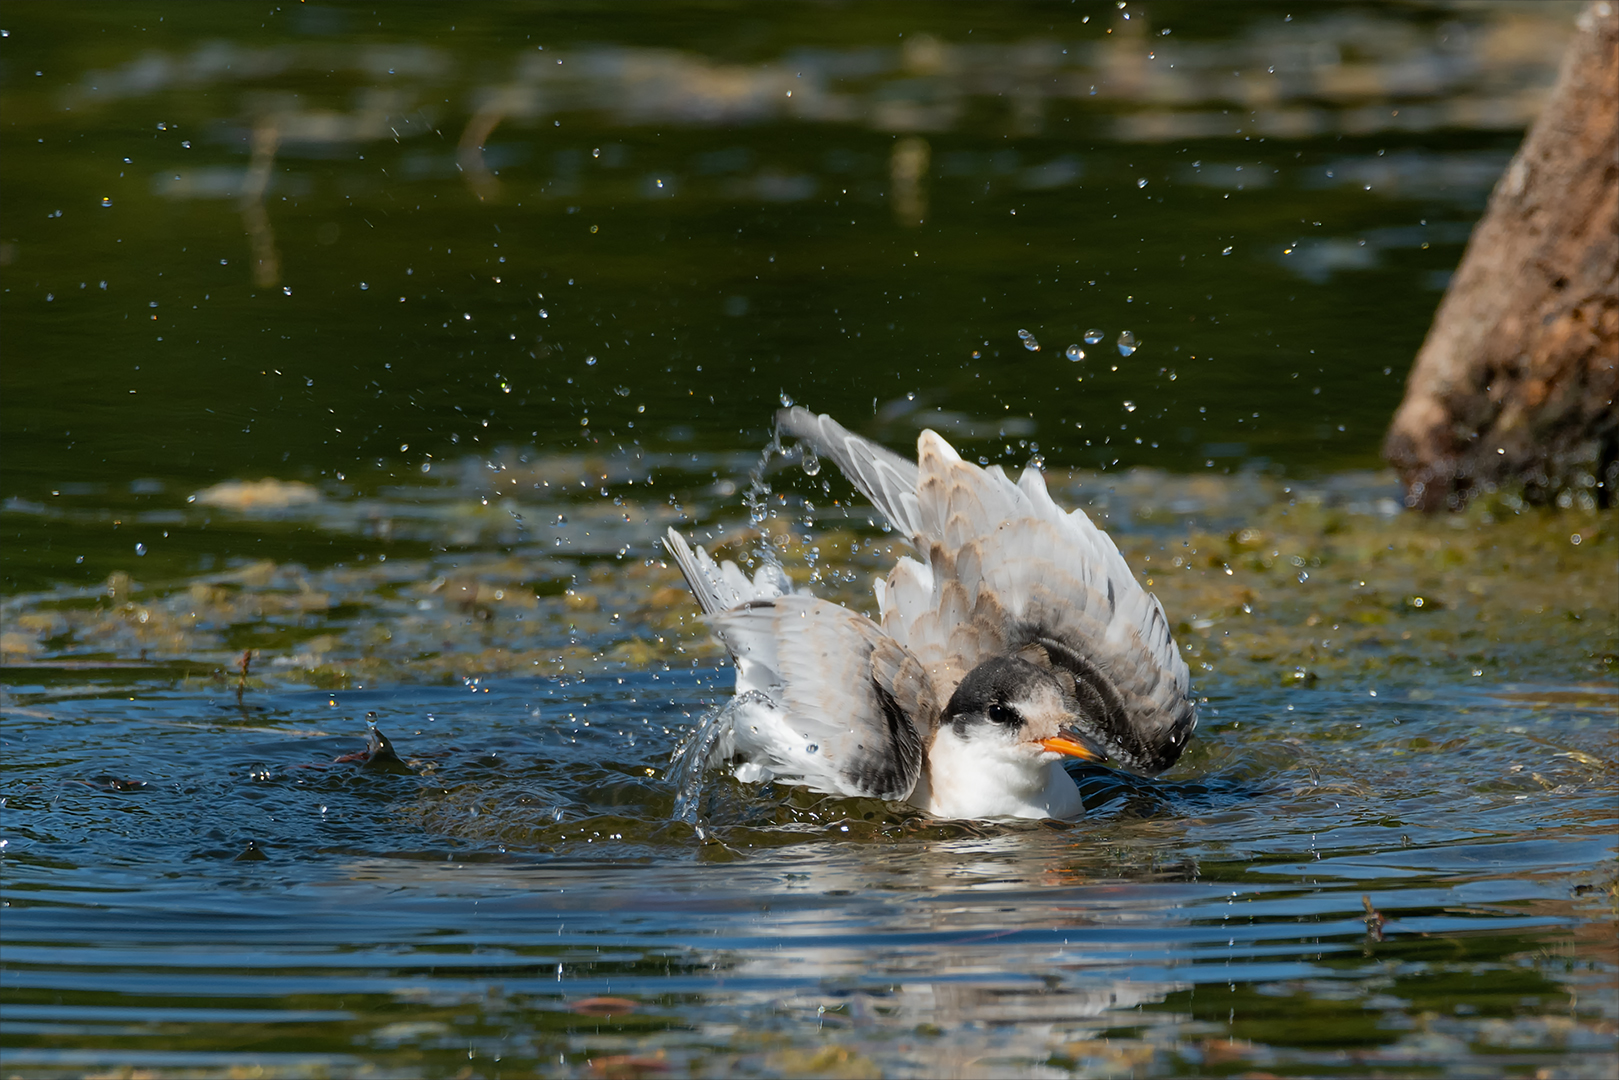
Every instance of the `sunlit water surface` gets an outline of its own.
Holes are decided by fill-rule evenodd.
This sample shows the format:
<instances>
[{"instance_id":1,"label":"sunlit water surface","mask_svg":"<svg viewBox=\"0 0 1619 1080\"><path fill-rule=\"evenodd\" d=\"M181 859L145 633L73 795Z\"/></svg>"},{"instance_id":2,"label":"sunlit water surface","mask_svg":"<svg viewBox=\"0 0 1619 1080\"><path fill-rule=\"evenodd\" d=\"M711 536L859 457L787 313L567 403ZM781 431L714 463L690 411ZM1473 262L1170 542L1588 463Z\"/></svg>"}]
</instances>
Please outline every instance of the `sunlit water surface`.
<instances>
[{"instance_id":1,"label":"sunlit water surface","mask_svg":"<svg viewBox=\"0 0 1619 1080\"><path fill-rule=\"evenodd\" d=\"M527 1075L685 1073L860 1075L1086 1075L1235 1070L1604 1075L1613 1060L1613 879L1614 802L1612 695L1602 690L1474 686L1428 694L1246 689L1210 700L1198 742L1168 780L1143 783L1097 769L1078 772L1089 817L1070 826L936 823L893 805L713 782L699 830L672 821L667 757L694 709L725 686L729 670L701 668L381 691L175 692L15 686L6 722L5 1063L27 1075L71 1075L115 1065L177 1070L253 1062L275 1075ZM360 762L369 712L405 762L386 772Z\"/></svg>"}]
</instances>

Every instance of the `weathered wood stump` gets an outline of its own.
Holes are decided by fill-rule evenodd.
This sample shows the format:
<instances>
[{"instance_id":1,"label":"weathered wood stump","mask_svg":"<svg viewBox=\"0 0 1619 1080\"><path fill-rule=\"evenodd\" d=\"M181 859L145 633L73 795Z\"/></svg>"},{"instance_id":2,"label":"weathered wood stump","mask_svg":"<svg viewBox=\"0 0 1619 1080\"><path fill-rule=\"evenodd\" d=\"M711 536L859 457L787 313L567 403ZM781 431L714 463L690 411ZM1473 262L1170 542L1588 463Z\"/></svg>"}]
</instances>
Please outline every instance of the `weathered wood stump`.
<instances>
[{"instance_id":1,"label":"weathered wood stump","mask_svg":"<svg viewBox=\"0 0 1619 1080\"><path fill-rule=\"evenodd\" d=\"M1530 499L1547 500L1566 490L1612 506L1619 491L1619 253L1619 2L1599 0L1583 10L1554 91L1495 189L1421 347L1384 445L1384 456L1402 473L1409 507L1459 509L1476 490L1519 481Z\"/></svg>"}]
</instances>

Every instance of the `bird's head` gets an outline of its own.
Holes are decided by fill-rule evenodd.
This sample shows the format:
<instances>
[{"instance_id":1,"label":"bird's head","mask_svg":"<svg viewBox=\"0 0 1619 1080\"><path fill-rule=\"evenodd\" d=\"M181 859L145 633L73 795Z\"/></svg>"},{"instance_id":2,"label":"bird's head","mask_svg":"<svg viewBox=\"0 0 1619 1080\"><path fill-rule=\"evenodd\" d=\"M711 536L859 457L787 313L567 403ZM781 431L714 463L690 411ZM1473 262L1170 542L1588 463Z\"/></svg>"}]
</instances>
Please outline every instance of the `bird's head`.
<instances>
[{"instance_id":1,"label":"bird's head","mask_svg":"<svg viewBox=\"0 0 1619 1080\"><path fill-rule=\"evenodd\" d=\"M940 725L950 727L955 737L996 761L1024 765L1032 770L1067 756L1098 761L1104 757L1074 730L1071 700L1056 677L1046 669L1018 657L1005 656L986 660L971 670L959 684L941 716Z\"/></svg>"}]
</instances>

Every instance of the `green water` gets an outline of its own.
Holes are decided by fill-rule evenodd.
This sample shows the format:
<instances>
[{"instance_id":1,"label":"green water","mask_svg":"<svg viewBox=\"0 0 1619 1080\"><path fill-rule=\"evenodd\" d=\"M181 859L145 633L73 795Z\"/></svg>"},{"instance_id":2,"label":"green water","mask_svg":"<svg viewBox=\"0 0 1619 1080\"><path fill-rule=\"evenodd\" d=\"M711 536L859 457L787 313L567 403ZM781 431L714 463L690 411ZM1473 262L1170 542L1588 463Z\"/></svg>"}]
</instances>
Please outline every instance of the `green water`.
<instances>
[{"instance_id":1,"label":"green water","mask_svg":"<svg viewBox=\"0 0 1619 1080\"><path fill-rule=\"evenodd\" d=\"M648 10L645 24L587 9L512 7L454 15L385 8L374 22L347 7L259 13L82 6L65 25L46 7L14 9L5 90L4 403L5 496L58 506L179 506L184 495L218 480L276 475L366 492L421 477L420 466L493 448L727 450L758 445L781 392L904 443L916 431L903 407L959 413L984 426L968 447L1002 457L1001 419L1055 460L1093 467L1150 464L1181 470L1259 459L1301 473L1370 466L1447 272L1519 134L1501 72L1444 72L1413 102L1432 126L1407 132L1397 116L1359 133L1374 102L1399 104L1400 64L1483 64L1441 37L1477 50L1515 29L1505 14L1325 12L1289 25L1268 8L1153 8L1127 24L1108 9L1002 9L983 27L954 9L841 13L794 7L779 22L728 9ZM254 123L285 128L261 204L280 273L258 288L240 197ZM11 531L6 573L12 588L106 577L106 553L67 567L33 530ZM519 100L480 155L496 187L481 201L457 155L471 110L497 92ZM921 225L898 223L893 148L906 137L927 143ZM1334 101L1327 80L1290 70L1313 48L1392 86ZM1565 11L1536 16L1550 51L1505 73L1532 88L1550 80ZM1127 67L1143 49L1190 70L1187 83L1133 88ZM1449 99L1483 99L1504 126L1457 128L1443 121ZM1148 120L1223 117L1209 138L1152 138ZM776 82L839 103L802 122L776 100ZM1077 365L1062 355L1093 326L1105 335ZM1324 130L1289 140L1262 131L1304 120ZM907 60L903 35L929 29L933 43ZM1125 363L1113 346L1123 329L1143 344ZM665 88L703 77L687 100Z\"/></svg>"},{"instance_id":2,"label":"green water","mask_svg":"<svg viewBox=\"0 0 1619 1080\"><path fill-rule=\"evenodd\" d=\"M1422 335L1493 184L1552 78L1577 5L678 5L12 5L0 11L0 646L1 1063L7 1075L975 1075L1608 1075L1616 1061L1615 844L1619 525L1586 494L1534 509L1503 491L1448 519L1408 516L1377 449ZM784 398L903 451L932 426L972 459L1018 466L1040 455L1059 502L1086 506L1165 605L1205 710L1187 759L1159 783L1081 772L1089 818L1068 828L931 823L900 807L714 782L699 833L671 819L670 750L731 677L656 544L670 524L745 560L756 542L740 497ZM794 578L856 607L897 550L841 479L778 471L771 530ZM358 767L369 712L406 759L402 773Z\"/></svg>"}]
</instances>

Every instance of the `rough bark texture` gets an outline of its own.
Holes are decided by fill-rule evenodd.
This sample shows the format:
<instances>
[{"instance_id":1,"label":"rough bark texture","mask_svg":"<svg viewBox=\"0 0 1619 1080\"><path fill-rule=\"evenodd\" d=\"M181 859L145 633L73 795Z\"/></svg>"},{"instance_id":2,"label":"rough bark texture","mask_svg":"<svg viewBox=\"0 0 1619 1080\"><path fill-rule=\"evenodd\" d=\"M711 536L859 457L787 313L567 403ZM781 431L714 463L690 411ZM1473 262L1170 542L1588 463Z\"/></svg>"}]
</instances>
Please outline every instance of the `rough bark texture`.
<instances>
[{"instance_id":1,"label":"rough bark texture","mask_svg":"<svg viewBox=\"0 0 1619 1080\"><path fill-rule=\"evenodd\" d=\"M1384 455L1403 474L1409 506L1460 508L1473 490L1518 480L1530 498L1548 499L1565 490L1612 505L1619 473L1619 226L1619 2L1599 0L1584 9L1553 94L1493 192L1485 216L1476 227L1418 356L1385 442Z\"/></svg>"}]
</instances>

